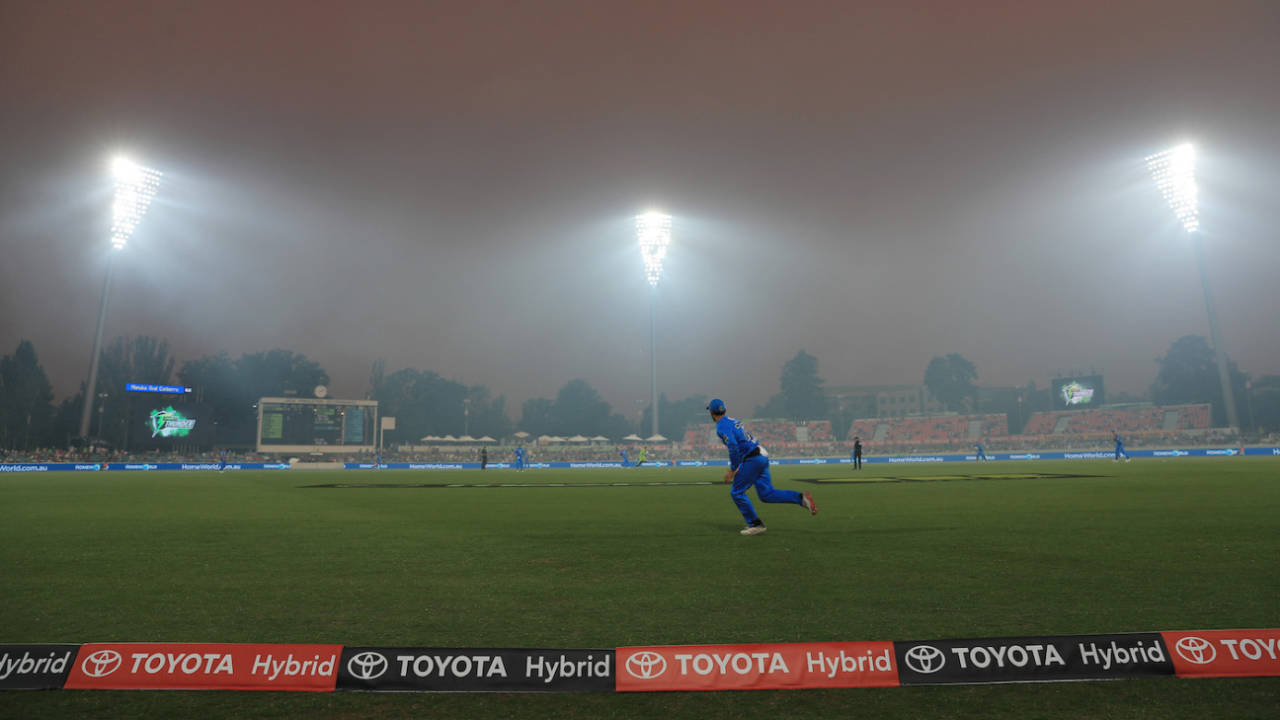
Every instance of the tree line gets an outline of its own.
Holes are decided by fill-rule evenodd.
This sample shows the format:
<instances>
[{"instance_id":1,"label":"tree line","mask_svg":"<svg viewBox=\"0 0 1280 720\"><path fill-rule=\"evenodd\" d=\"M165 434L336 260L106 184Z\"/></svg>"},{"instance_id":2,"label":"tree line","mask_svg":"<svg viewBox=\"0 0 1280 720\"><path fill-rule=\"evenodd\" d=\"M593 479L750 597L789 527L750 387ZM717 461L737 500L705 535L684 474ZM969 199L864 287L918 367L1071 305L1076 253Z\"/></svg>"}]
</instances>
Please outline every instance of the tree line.
<instances>
[{"instance_id":1,"label":"tree line","mask_svg":"<svg viewBox=\"0 0 1280 720\"><path fill-rule=\"evenodd\" d=\"M397 417L397 428L386 435L387 444L410 444L427 435L464 434L505 438L520 429L533 435L599 435L615 440L651 427L652 406L635 422L613 408L592 385L581 379L569 380L553 398L530 398L521 405L519 422L509 418L505 395L495 395L485 385L468 385L427 370L404 368L387 374L383 360L374 362L365 397L379 401L380 415ZM176 380L195 391L188 401L202 408L201 419L214 427L211 443L221 446L248 446L255 443L258 398L288 396L311 397L315 386L328 384L329 376L319 363L291 350L275 349L232 357L224 352L188 360L176 369ZM0 448L22 450L44 447L66 447L76 442L85 386L57 404L33 343L23 339L12 353L0 357ZM127 382L170 384L177 366L166 340L143 336L116 338L103 349L89 435L113 447L125 447L132 427L145 420L142 408L153 400L123 391ZM958 353L934 356L924 370L922 384L947 412L1007 413L1011 432L1019 433L1032 413L1053 407L1049 389L1034 384L998 389L979 389L977 366ZM876 416L875 398L866 396L842 403L827 395L816 358L802 349L781 368L778 392L754 410L753 417L798 420L830 420L834 437L843 439L854 419ZM1159 370L1145 398L1159 405L1210 403L1215 427L1226 424L1214 352L1205 337L1190 335L1174 340L1166 354L1155 361ZM1245 429L1280 431L1280 375L1266 375L1255 381L1228 359L1230 377ZM680 440L688 427L706 422L707 395L696 395L673 401L659 396L659 434ZM1111 401L1141 400L1112 392Z\"/></svg>"}]
</instances>

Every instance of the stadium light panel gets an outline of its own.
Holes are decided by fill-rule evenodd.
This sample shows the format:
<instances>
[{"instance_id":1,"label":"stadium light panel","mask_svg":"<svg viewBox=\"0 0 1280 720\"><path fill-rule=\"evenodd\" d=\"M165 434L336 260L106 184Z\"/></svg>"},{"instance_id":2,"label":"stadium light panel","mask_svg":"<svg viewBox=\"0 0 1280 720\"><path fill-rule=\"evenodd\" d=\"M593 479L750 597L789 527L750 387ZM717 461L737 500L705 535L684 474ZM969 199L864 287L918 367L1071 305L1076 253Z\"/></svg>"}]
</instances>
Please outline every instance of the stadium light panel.
<instances>
[{"instance_id":1,"label":"stadium light panel","mask_svg":"<svg viewBox=\"0 0 1280 720\"><path fill-rule=\"evenodd\" d=\"M637 237L643 258L646 277L651 287L657 287L662 272L664 259L671 240L671 216L657 211L650 211L635 217Z\"/></svg>"},{"instance_id":2,"label":"stadium light panel","mask_svg":"<svg viewBox=\"0 0 1280 720\"><path fill-rule=\"evenodd\" d=\"M1192 144L1185 143L1146 158L1147 165L1157 186L1180 222L1189 234L1199 231L1197 198L1198 190L1195 178L1196 151Z\"/></svg>"},{"instance_id":3,"label":"stadium light panel","mask_svg":"<svg viewBox=\"0 0 1280 720\"><path fill-rule=\"evenodd\" d=\"M142 166L123 156L119 156L113 159L111 167L115 188L111 241L114 249L119 250L125 246L141 220L145 215L157 191L162 175L159 171Z\"/></svg>"}]
</instances>

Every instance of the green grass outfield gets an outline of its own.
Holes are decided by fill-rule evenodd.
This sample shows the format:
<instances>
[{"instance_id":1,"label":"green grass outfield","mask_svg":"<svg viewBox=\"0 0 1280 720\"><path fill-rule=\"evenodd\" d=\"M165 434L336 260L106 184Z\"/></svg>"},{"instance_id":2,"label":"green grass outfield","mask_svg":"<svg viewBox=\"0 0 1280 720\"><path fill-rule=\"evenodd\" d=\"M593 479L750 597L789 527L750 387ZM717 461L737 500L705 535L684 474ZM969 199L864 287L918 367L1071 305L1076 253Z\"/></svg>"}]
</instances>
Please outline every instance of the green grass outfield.
<instances>
[{"instance_id":1,"label":"green grass outfield","mask_svg":"<svg viewBox=\"0 0 1280 720\"><path fill-rule=\"evenodd\" d=\"M746 538L726 486L693 483L719 480L722 469L475 471L49 473L0 476L0 642L158 641L567 648L659 644L895 640L1280 626L1280 461L1264 458L1198 459L865 466L859 478L1058 473L1090 477L801 483L855 477L847 467L775 466L776 486L813 491L821 512L815 519L794 505L758 505L770 532ZM0 694L0 717L385 718L389 717L738 718L813 717L1016 718L1280 718L1280 679L1210 680L1149 679L1103 683L715 693L515 695L230 693L226 692L9 692ZM417 488L306 488L327 483L480 483L678 482L681 486Z\"/></svg>"}]
</instances>

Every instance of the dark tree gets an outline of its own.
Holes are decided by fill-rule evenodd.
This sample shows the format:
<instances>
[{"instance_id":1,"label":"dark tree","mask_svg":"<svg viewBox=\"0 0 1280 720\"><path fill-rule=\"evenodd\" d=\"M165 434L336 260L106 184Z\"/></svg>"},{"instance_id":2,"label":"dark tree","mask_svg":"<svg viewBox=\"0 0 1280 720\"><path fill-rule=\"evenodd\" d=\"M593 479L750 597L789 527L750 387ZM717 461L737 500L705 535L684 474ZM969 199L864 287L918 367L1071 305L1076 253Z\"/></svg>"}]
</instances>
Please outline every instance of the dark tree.
<instances>
[{"instance_id":1,"label":"dark tree","mask_svg":"<svg viewBox=\"0 0 1280 720\"><path fill-rule=\"evenodd\" d=\"M785 417L795 420L813 420L827 418L827 401L822 389L823 379L818 376L818 359L801 349L795 356L784 365L780 379L781 393L784 399Z\"/></svg>"},{"instance_id":2,"label":"dark tree","mask_svg":"<svg viewBox=\"0 0 1280 720\"><path fill-rule=\"evenodd\" d=\"M520 429L533 435L534 437L551 434L552 426L551 414L554 401L547 398L530 398L523 403L521 417L519 425Z\"/></svg>"},{"instance_id":3,"label":"dark tree","mask_svg":"<svg viewBox=\"0 0 1280 720\"><path fill-rule=\"evenodd\" d=\"M33 345L30 341L22 340L13 354L0 358L0 447L25 450L49 443L54 415L52 387L39 361Z\"/></svg>"},{"instance_id":4,"label":"dark tree","mask_svg":"<svg viewBox=\"0 0 1280 720\"><path fill-rule=\"evenodd\" d=\"M1211 403L1213 410L1212 424L1216 427L1224 427L1227 423L1215 353L1205 338L1197 335L1186 335L1174 341L1165 356L1156 360L1159 367L1157 378L1150 388L1151 400L1158 405ZM1228 358L1227 363L1237 407L1245 407L1248 401L1245 386L1249 378Z\"/></svg>"},{"instance_id":5,"label":"dark tree","mask_svg":"<svg viewBox=\"0 0 1280 720\"><path fill-rule=\"evenodd\" d=\"M924 384L932 395L949 411L961 412L971 405L975 397L976 389L973 383L978 377L975 365L958 353L951 353L942 357L934 357L927 366L924 376Z\"/></svg>"}]
</instances>

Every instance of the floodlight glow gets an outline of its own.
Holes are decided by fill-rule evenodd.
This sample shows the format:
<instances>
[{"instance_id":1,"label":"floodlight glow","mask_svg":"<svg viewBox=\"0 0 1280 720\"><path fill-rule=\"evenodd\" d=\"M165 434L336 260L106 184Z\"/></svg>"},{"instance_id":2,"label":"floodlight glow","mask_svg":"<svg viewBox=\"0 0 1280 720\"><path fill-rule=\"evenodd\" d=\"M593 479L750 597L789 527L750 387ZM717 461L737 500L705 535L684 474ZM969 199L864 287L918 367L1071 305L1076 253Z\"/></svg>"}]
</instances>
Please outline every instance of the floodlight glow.
<instances>
[{"instance_id":1,"label":"floodlight glow","mask_svg":"<svg viewBox=\"0 0 1280 720\"><path fill-rule=\"evenodd\" d=\"M1147 165L1158 187L1179 221L1188 233L1195 233L1199 228L1197 200L1198 190L1195 178L1195 168L1196 154L1194 146L1188 142L1167 150L1150 156L1146 158Z\"/></svg>"},{"instance_id":2,"label":"floodlight glow","mask_svg":"<svg viewBox=\"0 0 1280 720\"><path fill-rule=\"evenodd\" d=\"M650 211L635 217L637 236L641 251L647 280L651 286L656 288L660 278L667 249L671 241L671 216L657 211Z\"/></svg>"},{"instance_id":3,"label":"floodlight glow","mask_svg":"<svg viewBox=\"0 0 1280 720\"><path fill-rule=\"evenodd\" d=\"M158 188L162 174L158 171L140 165L124 157L116 157L112 162L112 173L115 185L111 239L113 248L119 250L125 246L139 223L145 214Z\"/></svg>"}]
</instances>

